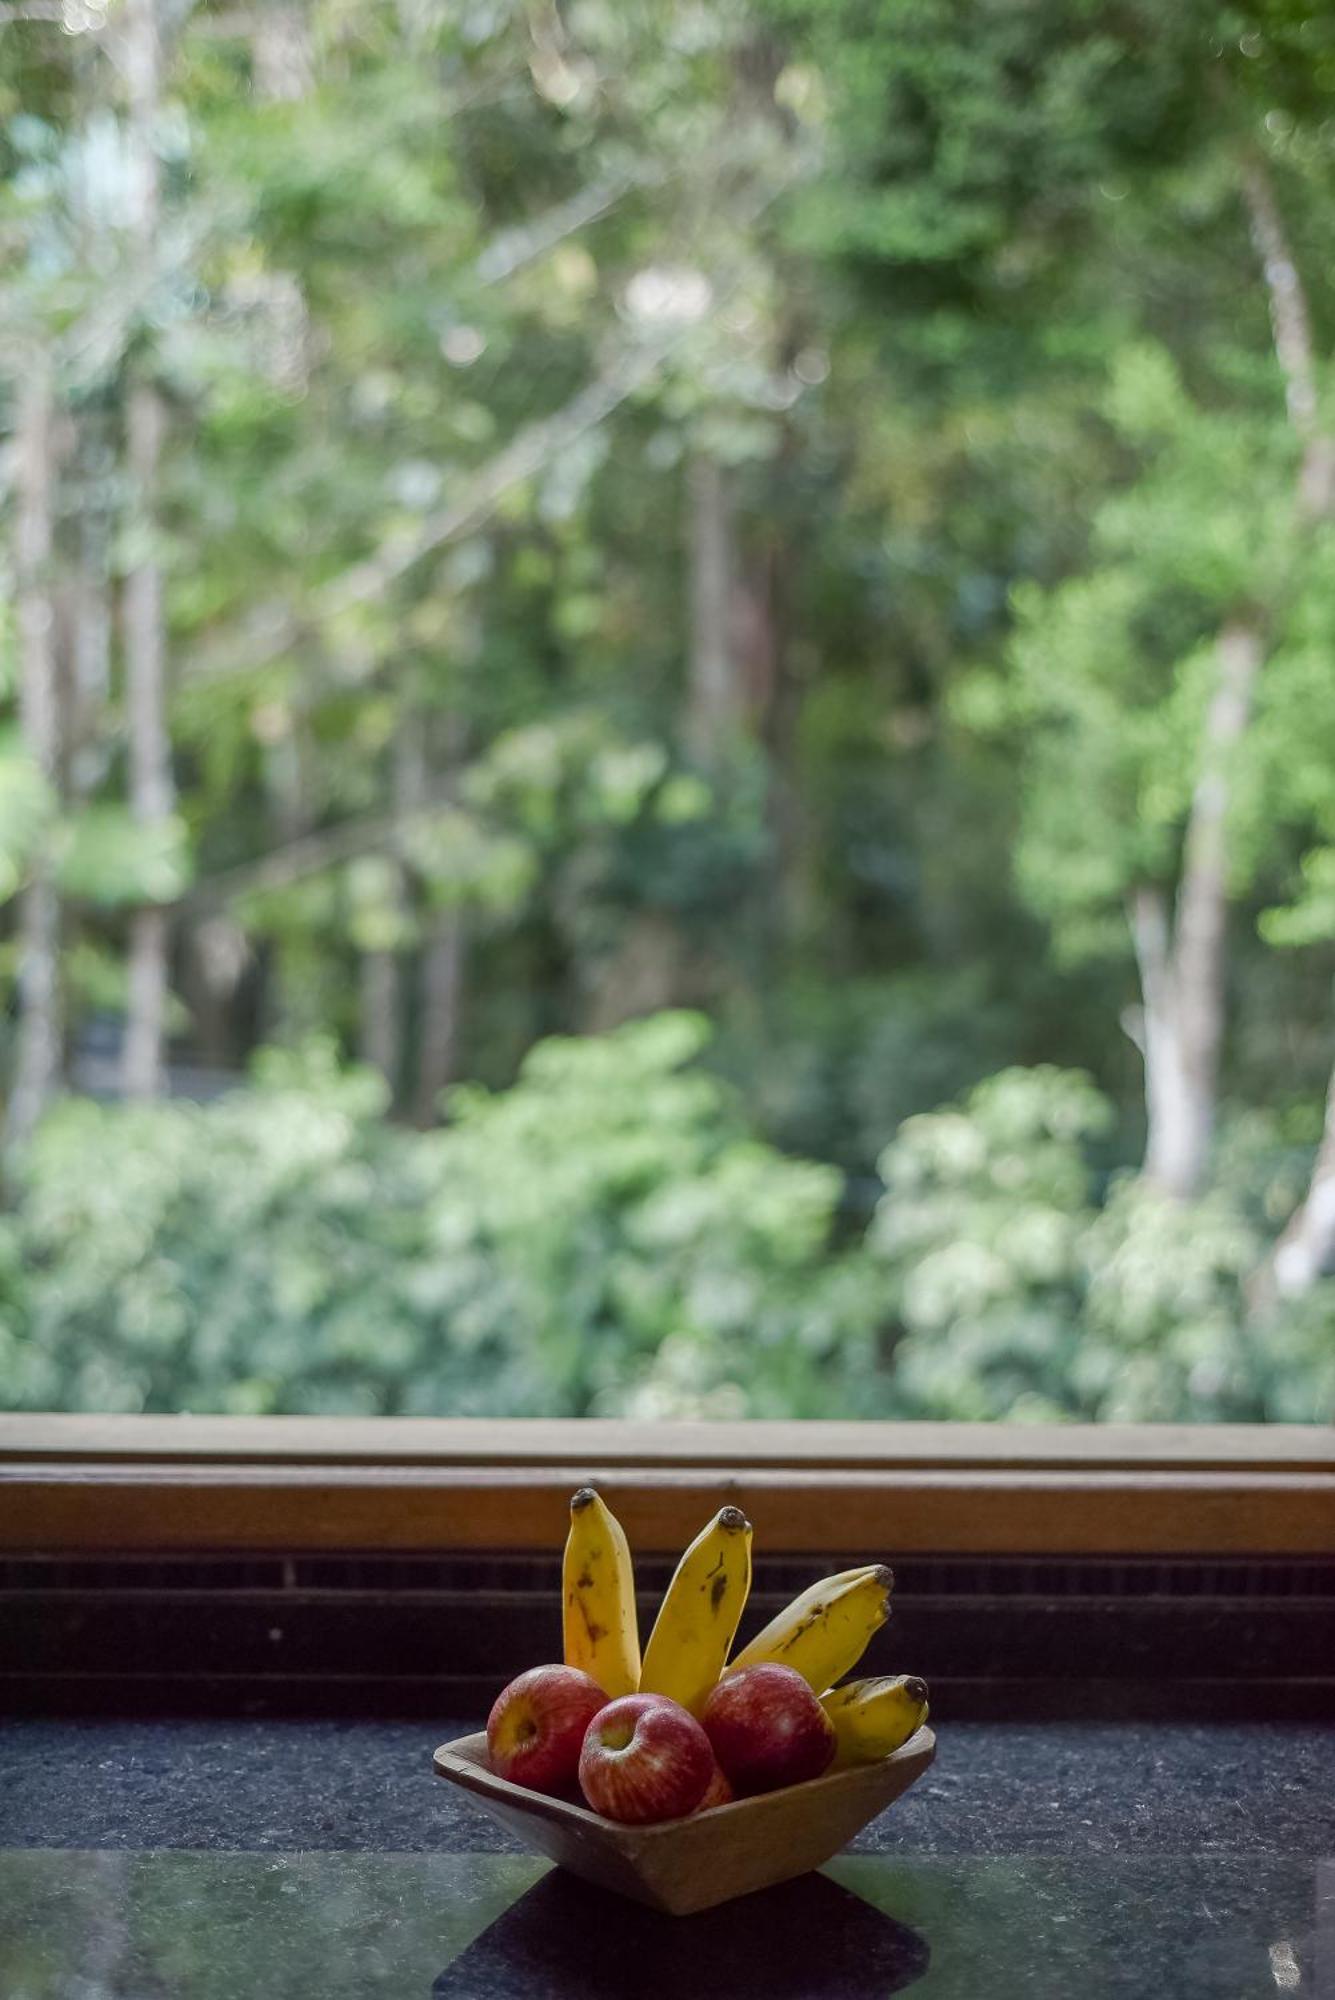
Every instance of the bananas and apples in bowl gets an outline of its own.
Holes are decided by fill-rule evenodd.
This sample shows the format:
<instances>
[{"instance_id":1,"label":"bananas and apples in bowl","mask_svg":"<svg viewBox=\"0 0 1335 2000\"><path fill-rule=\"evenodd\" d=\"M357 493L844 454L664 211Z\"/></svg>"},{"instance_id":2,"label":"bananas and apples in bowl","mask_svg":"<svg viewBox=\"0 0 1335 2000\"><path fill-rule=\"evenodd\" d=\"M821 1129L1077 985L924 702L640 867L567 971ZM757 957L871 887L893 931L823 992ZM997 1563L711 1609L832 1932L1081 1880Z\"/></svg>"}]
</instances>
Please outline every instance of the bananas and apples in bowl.
<instances>
[{"instance_id":1,"label":"bananas and apples in bowl","mask_svg":"<svg viewBox=\"0 0 1335 2000\"><path fill-rule=\"evenodd\" d=\"M751 1526L737 1507L723 1507L681 1558L641 1658L630 1551L620 1525L593 1488L574 1494L563 1569L564 1660L522 1672L496 1697L485 1734L440 1747L436 1771L466 1789L517 1837L582 1875L675 1914L700 1909L819 1866L927 1768L934 1754L925 1683L909 1676L846 1680L888 1612L891 1572L878 1564L850 1570L811 1586L730 1659L751 1581Z\"/></svg>"}]
</instances>

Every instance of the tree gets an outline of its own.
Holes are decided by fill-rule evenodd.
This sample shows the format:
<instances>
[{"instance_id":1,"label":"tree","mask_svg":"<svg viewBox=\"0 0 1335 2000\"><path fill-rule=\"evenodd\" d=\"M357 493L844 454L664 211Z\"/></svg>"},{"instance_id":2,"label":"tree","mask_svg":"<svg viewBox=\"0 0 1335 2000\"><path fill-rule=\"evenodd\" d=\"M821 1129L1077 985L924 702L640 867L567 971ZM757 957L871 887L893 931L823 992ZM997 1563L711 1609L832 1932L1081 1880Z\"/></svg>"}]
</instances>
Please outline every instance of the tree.
<instances>
[{"instance_id":1,"label":"tree","mask_svg":"<svg viewBox=\"0 0 1335 2000\"><path fill-rule=\"evenodd\" d=\"M1107 502L1093 529L1101 566L1046 595L1026 596L1017 657L1039 731L1062 718L1037 760L1041 772L1026 839L1031 883L1046 908L1089 925L1119 891L1125 894L1142 1000L1131 1028L1144 1057L1147 1113L1146 1175L1179 1200L1197 1192L1205 1179L1218 1096L1227 968L1227 914L1242 871L1230 825L1259 674L1312 584L1314 537L1330 515L1332 447L1318 420L1309 312L1264 164L1251 156L1240 175L1253 242L1263 268L1295 455L1259 407L1237 417L1231 442L1219 417L1194 406L1165 352L1127 351L1109 412L1144 453L1139 484ZM1242 424L1252 439L1251 477L1228 519L1214 482L1240 472ZM1108 711L1108 699L1138 701L1140 722L1128 731Z\"/></svg>"},{"instance_id":2,"label":"tree","mask_svg":"<svg viewBox=\"0 0 1335 2000\"><path fill-rule=\"evenodd\" d=\"M130 383L125 411L127 468L133 496L136 553L123 585L124 654L130 797L134 818L150 839L171 821L175 801L167 713L165 608L159 548L159 492L166 415L160 390L145 370L152 367L152 355L138 361ZM151 286L157 258L161 203L157 129L161 94L161 47L157 0L126 0L123 41L128 92L129 143L135 183L133 229L138 277L146 290ZM132 913L122 1082L127 1097L152 1097L163 1089L169 977L169 927L166 909L150 901Z\"/></svg>"},{"instance_id":3,"label":"tree","mask_svg":"<svg viewBox=\"0 0 1335 2000\"><path fill-rule=\"evenodd\" d=\"M54 641L55 621L50 572L53 548L53 481L56 465L53 371L45 353L28 354L17 423L18 491L14 570L18 648L19 712L23 744L39 782L54 796L59 774L60 734ZM49 854L37 849L22 894L19 942L19 1027L5 1125L6 1148L13 1150L28 1137L57 1085L61 1073L60 902Z\"/></svg>"},{"instance_id":4,"label":"tree","mask_svg":"<svg viewBox=\"0 0 1335 2000\"><path fill-rule=\"evenodd\" d=\"M807 199L801 241L821 239L865 289L899 280L882 347L933 394L944 354L952 359L945 408L961 404L966 373L1012 400L1043 370L1049 405L1112 358L1139 335L1161 336L1149 302L1184 283L1161 262L1154 218L1174 212L1177 253L1197 256L1192 281L1198 301L1220 291L1215 249L1198 234L1206 212L1226 231L1246 217L1270 298L1275 349L1302 455L1293 477L1301 521L1308 526L1328 508L1330 450L1317 415L1309 310L1280 217L1265 148L1311 173L1299 150L1322 96L1298 60L1301 29L1280 6L1259 9L1255 22L1223 30L1208 8L1189 8L1129 40L1126 21L1102 6L989 9L966 37L948 9L859 11L857 34L846 9L785 3L779 18L801 24L838 92L834 145L842 171L825 176ZM1125 461L1095 446L1086 491L1037 575L1068 641L1083 622L1104 684L1087 717L1105 740L1080 752L1080 696L1049 681L1060 742L1045 768L1067 798L1037 805L1029 884L1073 950L1131 935L1142 984L1136 1031L1145 1056L1148 1174L1181 1197L1201 1185L1215 1113L1224 1014L1231 794L1259 671L1296 581L1259 519L1275 497L1267 486L1254 537L1270 563L1237 561L1230 577L1162 573L1156 609L1142 549L1130 527ZM1164 719L1195 781L1174 806L1181 852L1148 825L1140 789L1152 749L1110 713L1114 650L1127 649L1123 695L1137 682L1134 654L1154 649L1171 590L1198 693L1205 677L1199 649L1214 646L1213 693L1201 699L1194 748ZM1210 407L1243 390L1243 355L1262 322L1250 314L1239 347L1233 327L1207 313L1180 320L1173 335L1188 397L1207 379ZM1026 579L1020 652L1031 661L1041 593ZM1202 523L1218 521L1202 456L1193 476L1179 459L1179 476L1195 479ZM1116 820L1080 813L1087 796L1068 765L1072 756ZM1155 494L1172 536L1183 541L1167 477ZM1108 543L1123 539L1122 593L1116 604ZM1151 482L1169 438L1158 436L1140 469ZM1153 672L1163 699L1175 670L1166 652ZM1200 571L1209 526L1183 557ZM1124 899L1130 925L1112 920L1111 899ZM1090 573L1107 587L1080 597ZM1082 523L1092 531L1084 552L1074 538ZM1160 790L1181 784L1158 771Z\"/></svg>"},{"instance_id":5,"label":"tree","mask_svg":"<svg viewBox=\"0 0 1335 2000\"><path fill-rule=\"evenodd\" d=\"M1191 1196L1204 1183L1215 1122L1225 1006L1227 912L1230 892L1229 827L1232 767L1248 727L1272 623L1287 607L1257 602L1231 612L1216 641L1215 681L1202 726L1197 778L1187 821L1171 939L1162 895L1152 884L1137 884L1130 898L1130 918L1143 998L1142 1034L1148 1116L1145 1172L1152 1181L1175 1197ZM1244 163L1241 178L1253 242L1264 275L1289 418L1302 444L1295 499L1297 538L1328 516L1335 497L1335 443L1321 427L1310 314L1264 160L1256 154ZM1274 587L1278 594L1291 588L1291 578L1280 576Z\"/></svg>"}]
</instances>

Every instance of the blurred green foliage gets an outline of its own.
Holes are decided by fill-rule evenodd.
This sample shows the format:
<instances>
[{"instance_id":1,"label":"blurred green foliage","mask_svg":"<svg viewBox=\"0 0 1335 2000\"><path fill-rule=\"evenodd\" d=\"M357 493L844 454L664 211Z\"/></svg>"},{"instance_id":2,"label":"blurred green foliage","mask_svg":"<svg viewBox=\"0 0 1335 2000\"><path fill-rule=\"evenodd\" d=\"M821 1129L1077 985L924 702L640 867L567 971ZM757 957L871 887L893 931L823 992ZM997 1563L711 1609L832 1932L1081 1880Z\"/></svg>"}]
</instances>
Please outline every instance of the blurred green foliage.
<instances>
[{"instance_id":1,"label":"blurred green foliage","mask_svg":"<svg viewBox=\"0 0 1335 2000\"><path fill-rule=\"evenodd\" d=\"M1335 1361L1326 1336L1335 1284L1260 1329L1247 1326L1239 1282L1257 1258L1257 1139L1241 1151L1236 1176L1187 1209L1118 1179L1100 1205L1088 1150L1112 1114L1087 1076L1048 1068L1000 1072L954 1107L908 1119L880 1162L885 1187L867 1232L838 1228L841 1175L748 1137L735 1095L699 1062L708 1034L700 1018L677 1012L600 1037L538 1043L510 1090L459 1089L447 1128L419 1135L386 1124L381 1081L337 1067L327 1046L263 1058L251 1087L211 1104L110 1108L68 1101L46 1123L27 1161L23 1202L0 1238L0 1401L13 1408L261 1412L1019 1418L1328 1420L1335 1415Z\"/></svg>"},{"instance_id":2,"label":"blurred green foliage","mask_svg":"<svg viewBox=\"0 0 1335 2000\"><path fill-rule=\"evenodd\" d=\"M132 133L115 9L78 4L0 35L0 217L13 354L51 353L58 446L45 577L65 715L54 777L25 746L18 619L0 616L0 1068L13 1077L21 901L45 846L60 904L66 1073L101 1090L132 999L126 944L136 907L167 911L174 1051L186 1072L249 1081L206 1104L57 1102L20 1158L0 1233L0 1401L22 1408L1216 1419L1335 1416L1335 1291L1259 1313L1253 1279L1305 1188L1330 1069L1335 903L1335 524L1291 532L1300 455L1241 176L1262 163L1307 292L1319 424L1330 434L1335 21L1302 0L574 0L328 0L184 12L162 0L161 207L151 258L135 240ZM1172 1207L1134 1179L1146 1128L1127 895L1179 883L1220 626L1242 606L1265 631L1253 718L1228 765L1227 1024L1209 1191ZM124 582L149 542L162 570L175 811L150 823L128 808ZM166 417L150 533L126 475L126 404L134 382L152 382ZM13 581L19 370L0 356L5 586ZM698 536L700 473L715 475L715 541Z\"/></svg>"},{"instance_id":3,"label":"blurred green foliage","mask_svg":"<svg viewBox=\"0 0 1335 2000\"><path fill-rule=\"evenodd\" d=\"M69 1101L47 1122L29 1156L20 1211L7 1225L1 1396L19 1407L552 1414L628 1410L643 1414L836 1409L853 1401L874 1329L874 1286L856 1259L828 1254L840 1178L833 1168L788 1159L748 1137L730 1091L692 1061L706 1033L696 1017L668 1014L601 1039L539 1043L511 1091L458 1090L447 1129L417 1136L385 1124L383 1084L365 1072L338 1072L326 1046L262 1061L252 1087L206 1107L166 1104L125 1110Z\"/></svg>"},{"instance_id":4,"label":"blurred green foliage","mask_svg":"<svg viewBox=\"0 0 1335 2000\"><path fill-rule=\"evenodd\" d=\"M886 1189L870 1234L870 1252L890 1272L893 1307L902 1335L894 1354L897 1389L905 1408L919 1415L1115 1421L1328 1421L1335 1412L1335 1358L1329 1340L1335 1285L1327 1281L1308 1299L1269 1322L1248 1315L1246 1282L1261 1260L1266 1203L1285 1213L1295 1188L1272 1186L1282 1154L1273 1132L1252 1131L1225 1140L1217 1184L1199 1202L1174 1203L1128 1173L1102 1177L1094 1170L1090 1145L1111 1123L1111 1107L1085 1075L1042 1068L1005 1071L977 1087L960 1106L908 1121L881 1160Z\"/></svg>"}]
</instances>

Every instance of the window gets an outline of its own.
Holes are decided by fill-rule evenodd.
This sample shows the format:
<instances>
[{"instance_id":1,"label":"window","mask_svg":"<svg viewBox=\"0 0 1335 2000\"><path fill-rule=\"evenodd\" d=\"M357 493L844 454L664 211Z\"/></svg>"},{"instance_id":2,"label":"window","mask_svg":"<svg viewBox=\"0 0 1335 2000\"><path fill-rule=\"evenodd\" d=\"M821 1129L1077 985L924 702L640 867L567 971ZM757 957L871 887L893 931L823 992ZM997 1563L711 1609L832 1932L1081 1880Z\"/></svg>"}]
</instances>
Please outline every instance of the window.
<instances>
[{"instance_id":1,"label":"window","mask_svg":"<svg viewBox=\"0 0 1335 2000\"><path fill-rule=\"evenodd\" d=\"M1136 1546L1308 1547L1317 1529L1323 1447L1285 1430L1334 1413L1331 1068L1331 440L1325 407L1331 83L1295 22L1242 30L1229 10L994 9L964 38L955 9L807 0L523 7L294 0L249 10L67 0L9 10L0 32L6 290L4 558L15 616L0 632L0 906L8 1208L0 1267L0 1400L14 1415L14 1516L39 1539L359 1542L528 1535L567 1463L601 1456L652 1520L725 1475L770 1493L790 1550L899 1515L922 1546L1105 1547L1110 1493ZM856 1424L1220 1424L1218 1441L903 1437ZM583 1433L356 1431L386 1419L614 1424ZM660 1447L654 1424L704 1420L855 1427L750 1433ZM287 1415L355 1427L297 1434L248 1428Z\"/></svg>"}]
</instances>

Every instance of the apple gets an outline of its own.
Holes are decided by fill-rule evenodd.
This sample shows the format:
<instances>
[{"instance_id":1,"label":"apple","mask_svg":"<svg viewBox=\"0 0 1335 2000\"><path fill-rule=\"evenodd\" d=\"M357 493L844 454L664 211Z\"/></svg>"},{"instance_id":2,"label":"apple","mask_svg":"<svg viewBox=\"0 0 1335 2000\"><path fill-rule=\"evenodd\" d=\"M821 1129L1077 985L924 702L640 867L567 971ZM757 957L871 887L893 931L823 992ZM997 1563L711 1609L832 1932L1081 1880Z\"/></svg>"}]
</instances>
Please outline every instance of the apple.
<instances>
[{"instance_id":1,"label":"apple","mask_svg":"<svg viewBox=\"0 0 1335 2000\"><path fill-rule=\"evenodd\" d=\"M716 1762L713 1774L705 1793L695 1811L700 1812L733 1802L736 1795L726 1776Z\"/></svg>"},{"instance_id":2,"label":"apple","mask_svg":"<svg viewBox=\"0 0 1335 2000\"><path fill-rule=\"evenodd\" d=\"M715 1758L702 1726L679 1704L665 1696L647 1693L620 1697L601 1709L589 1724L579 1762L579 1783L589 1806L609 1819L632 1824L650 1824L687 1816L700 1805L715 1773Z\"/></svg>"},{"instance_id":3,"label":"apple","mask_svg":"<svg viewBox=\"0 0 1335 2000\"><path fill-rule=\"evenodd\" d=\"M824 1773L835 1755L836 1733L813 1691L795 1669L776 1663L763 1663L725 1676L710 1693L702 1714L702 1722L718 1763L738 1794L753 1794L803 1782Z\"/></svg>"},{"instance_id":4,"label":"apple","mask_svg":"<svg viewBox=\"0 0 1335 2000\"><path fill-rule=\"evenodd\" d=\"M494 1701L487 1723L488 1754L492 1769L503 1778L543 1793L557 1793L575 1784L582 1745L590 1722L607 1704L607 1694L588 1674L569 1666L551 1664L530 1668L511 1681Z\"/></svg>"}]
</instances>

